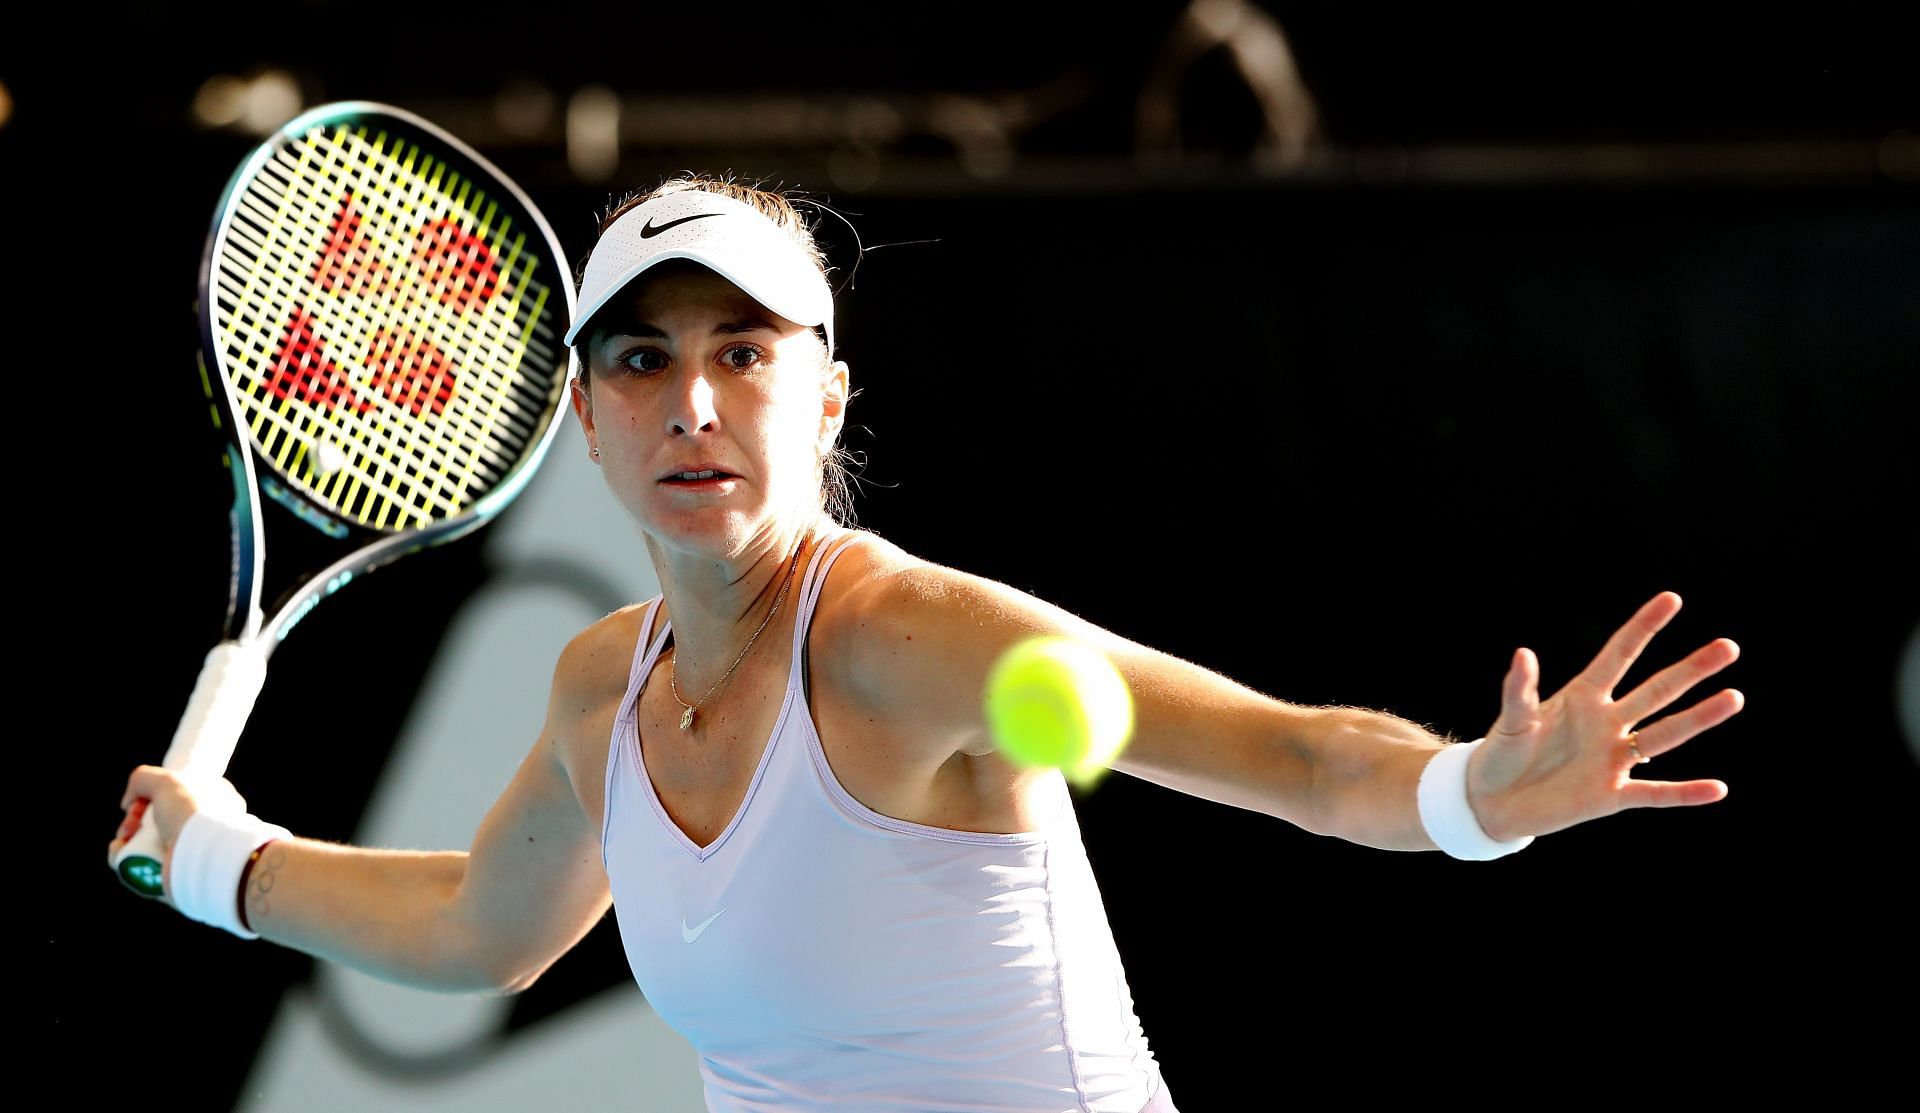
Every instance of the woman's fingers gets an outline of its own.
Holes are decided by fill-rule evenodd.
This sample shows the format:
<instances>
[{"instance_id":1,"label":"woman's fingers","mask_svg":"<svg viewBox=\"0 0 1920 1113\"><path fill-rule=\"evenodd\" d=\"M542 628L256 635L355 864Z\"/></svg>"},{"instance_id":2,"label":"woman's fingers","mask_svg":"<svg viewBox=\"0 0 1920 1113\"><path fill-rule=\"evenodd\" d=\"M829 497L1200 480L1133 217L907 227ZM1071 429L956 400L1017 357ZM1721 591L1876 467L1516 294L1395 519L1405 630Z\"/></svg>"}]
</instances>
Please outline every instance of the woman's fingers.
<instances>
[{"instance_id":1,"label":"woman's fingers","mask_svg":"<svg viewBox=\"0 0 1920 1113\"><path fill-rule=\"evenodd\" d=\"M1681 699L1692 688L1740 658L1740 647L1730 639L1717 639L1642 682L1618 701L1612 694L1658 632L1678 613L1682 602L1675 592L1661 592L1648 601L1613 635L1588 667L1542 705L1538 692L1539 667L1536 657L1527 649L1516 650L1503 684L1501 713L1492 733L1518 735L1538 732L1544 743L1533 752L1508 755L1514 759L1540 763L1537 776L1514 776L1503 783L1542 794L1529 803L1542 813L1566 813L1537 829L1552 830L1595 817L1590 808L1611 809L1694 806L1724 800L1728 786L1717 780L1670 782L1628 777L1634 766L1611 763L1631 753L1625 743L1630 727ZM1632 738L1638 757L1655 758L1736 715L1744 706L1744 694L1730 687L1639 729ZM1608 755L1606 761L1569 763L1567 755L1577 752Z\"/></svg>"},{"instance_id":2,"label":"woman's fingers","mask_svg":"<svg viewBox=\"0 0 1920 1113\"><path fill-rule=\"evenodd\" d=\"M1670 807L1694 806L1713 803L1725 798L1728 793L1727 785L1717 780L1700 780L1681 782L1667 782L1629 779L1619 790L1618 799L1623 808Z\"/></svg>"},{"instance_id":3,"label":"woman's fingers","mask_svg":"<svg viewBox=\"0 0 1920 1113\"><path fill-rule=\"evenodd\" d=\"M1740 654L1739 646L1730 639L1720 638L1702 647L1684 659L1660 671L1640 684L1631 692L1616 701L1616 709L1627 723L1637 723L1672 703L1701 681L1735 662Z\"/></svg>"},{"instance_id":4,"label":"woman's fingers","mask_svg":"<svg viewBox=\"0 0 1920 1113\"><path fill-rule=\"evenodd\" d=\"M1667 717L1639 730L1634 739L1641 752L1649 758L1676 748L1692 738L1725 721L1744 708L1744 694L1738 690L1729 688L1701 701L1685 711Z\"/></svg>"},{"instance_id":5,"label":"woman's fingers","mask_svg":"<svg viewBox=\"0 0 1920 1113\"><path fill-rule=\"evenodd\" d=\"M139 765L131 772L121 799L121 807L125 810L129 808L138 800L150 800L162 784L176 774L162 766L148 765Z\"/></svg>"},{"instance_id":6,"label":"woman's fingers","mask_svg":"<svg viewBox=\"0 0 1920 1113\"><path fill-rule=\"evenodd\" d=\"M125 813L108 848L108 862L111 866L121 847L132 837L149 806L149 800L137 798L132 801L131 807L125 807Z\"/></svg>"},{"instance_id":7,"label":"woman's fingers","mask_svg":"<svg viewBox=\"0 0 1920 1113\"><path fill-rule=\"evenodd\" d=\"M1614 634L1595 658L1577 677L1602 692L1612 693L1652 639L1681 608L1681 600L1677 593L1666 591L1658 594L1640 608L1633 617Z\"/></svg>"},{"instance_id":8,"label":"woman's fingers","mask_svg":"<svg viewBox=\"0 0 1920 1113\"><path fill-rule=\"evenodd\" d=\"M132 836L150 805L149 801L145 799L136 799L131 808L127 809L117 833L117 838L123 840Z\"/></svg>"},{"instance_id":9,"label":"woman's fingers","mask_svg":"<svg viewBox=\"0 0 1920 1113\"><path fill-rule=\"evenodd\" d=\"M1503 683L1500 713L1493 729L1494 733L1511 735L1527 733L1538 722L1538 660L1530 650L1523 647L1515 651Z\"/></svg>"}]
</instances>

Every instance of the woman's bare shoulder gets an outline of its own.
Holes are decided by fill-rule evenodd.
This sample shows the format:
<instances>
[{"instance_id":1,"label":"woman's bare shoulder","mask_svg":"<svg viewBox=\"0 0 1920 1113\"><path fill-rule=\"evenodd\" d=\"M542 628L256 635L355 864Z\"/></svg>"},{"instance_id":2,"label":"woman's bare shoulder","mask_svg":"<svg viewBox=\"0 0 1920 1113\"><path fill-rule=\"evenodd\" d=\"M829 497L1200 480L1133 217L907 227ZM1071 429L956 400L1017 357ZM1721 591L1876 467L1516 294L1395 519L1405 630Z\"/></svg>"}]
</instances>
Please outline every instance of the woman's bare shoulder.
<instances>
[{"instance_id":1,"label":"woman's bare shoulder","mask_svg":"<svg viewBox=\"0 0 1920 1113\"><path fill-rule=\"evenodd\" d=\"M617 609L576 634L561 651L553 677L543 742L579 791L582 807L591 818L599 814L598 776L590 771L584 778L576 773L603 769L607 734L629 682L633 653L641 635L641 624L648 614L646 602Z\"/></svg>"},{"instance_id":2,"label":"woman's bare shoulder","mask_svg":"<svg viewBox=\"0 0 1920 1113\"><path fill-rule=\"evenodd\" d=\"M815 615L813 639L817 648L827 649L828 666L853 693L892 683L888 669L877 666L897 659L904 644L924 635L914 647L916 657L937 652L949 625L970 626L984 598L1014 589L911 553L877 535L868 532L844 551L833 567Z\"/></svg>"},{"instance_id":3,"label":"woman's bare shoulder","mask_svg":"<svg viewBox=\"0 0 1920 1113\"><path fill-rule=\"evenodd\" d=\"M865 545L864 559L843 582L838 563L829 577L827 597L836 603L816 645L816 675L824 674L838 695L868 723L884 723L891 738L913 740L931 761L942 764L957 752L976 757L994 753L980 710L980 694L994 660L1020 637L1043 633L1078 633L1093 629L1070 614L1003 583L910 554L889 542Z\"/></svg>"},{"instance_id":4,"label":"woman's bare shoulder","mask_svg":"<svg viewBox=\"0 0 1920 1113\"><path fill-rule=\"evenodd\" d=\"M554 678L556 697L564 693L577 698L585 698L610 689L623 692L629 679L633 657L642 634L641 625L647 619L649 600L620 607L577 633L562 650Z\"/></svg>"},{"instance_id":5,"label":"woman's bare shoulder","mask_svg":"<svg viewBox=\"0 0 1920 1113\"><path fill-rule=\"evenodd\" d=\"M913 554L874 533L862 531L860 540L848 545L833 570L820 607L837 604L843 618L865 619L869 625L909 607L902 604L931 604L935 610L951 604L958 613L966 611L981 596L1009 593L1024 595L1006 584Z\"/></svg>"},{"instance_id":6,"label":"woman's bare shoulder","mask_svg":"<svg viewBox=\"0 0 1920 1113\"><path fill-rule=\"evenodd\" d=\"M829 577L836 586L864 583L872 577L932 565L929 561L908 552L892 541L868 530L853 530L854 540L845 543ZM833 593L845 595L844 590Z\"/></svg>"},{"instance_id":7,"label":"woman's bare shoulder","mask_svg":"<svg viewBox=\"0 0 1920 1113\"><path fill-rule=\"evenodd\" d=\"M886 592L899 590L900 585L955 572L910 552L878 534L861 530L855 540L846 544L836 559L818 604L814 621L816 631L826 622L834 632L854 634L861 625L860 618L874 618L868 609L883 605Z\"/></svg>"}]
</instances>

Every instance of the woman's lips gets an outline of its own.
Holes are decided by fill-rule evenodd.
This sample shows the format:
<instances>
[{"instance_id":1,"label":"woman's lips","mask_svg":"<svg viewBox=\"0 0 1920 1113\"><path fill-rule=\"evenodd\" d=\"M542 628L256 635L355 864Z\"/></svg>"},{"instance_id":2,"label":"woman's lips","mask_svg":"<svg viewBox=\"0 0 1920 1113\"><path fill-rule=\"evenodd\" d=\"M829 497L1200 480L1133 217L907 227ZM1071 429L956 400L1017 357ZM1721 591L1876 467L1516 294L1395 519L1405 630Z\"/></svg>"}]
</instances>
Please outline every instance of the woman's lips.
<instances>
[{"instance_id":1,"label":"woman's lips","mask_svg":"<svg viewBox=\"0 0 1920 1113\"><path fill-rule=\"evenodd\" d=\"M693 491L718 491L728 489L739 477L721 473L706 479L684 479L671 476L660 481L664 485L671 486L677 489Z\"/></svg>"}]
</instances>

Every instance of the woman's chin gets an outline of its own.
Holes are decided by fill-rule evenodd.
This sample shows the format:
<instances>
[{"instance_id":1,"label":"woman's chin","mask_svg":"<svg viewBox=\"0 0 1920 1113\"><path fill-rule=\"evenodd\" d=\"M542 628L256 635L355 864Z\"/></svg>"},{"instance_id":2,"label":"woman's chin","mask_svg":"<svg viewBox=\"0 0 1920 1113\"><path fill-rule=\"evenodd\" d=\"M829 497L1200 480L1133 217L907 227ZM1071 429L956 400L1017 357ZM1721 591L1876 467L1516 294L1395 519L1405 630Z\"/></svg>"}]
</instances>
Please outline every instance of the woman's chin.
<instances>
[{"instance_id":1,"label":"woman's chin","mask_svg":"<svg viewBox=\"0 0 1920 1113\"><path fill-rule=\"evenodd\" d=\"M722 559L742 555L769 537L780 537L793 530L810 534L818 531L830 519L815 505L796 506L791 513L778 514L763 505L721 504L687 505L685 500L670 496L662 499L649 499L632 513L637 524L654 544L676 552Z\"/></svg>"},{"instance_id":2,"label":"woman's chin","mask_svg":"<svg viewBox=\"0 0 1920 1113\"><path fill-rule=\"evenodd\" d=\"M753 517L737 512L723 512L716 509L707 509L696 512L672 511L657 514L640 522L641 530L656 544L679 553L722 559L740 554L757 532Z\"/></svg>"}]
</instances>

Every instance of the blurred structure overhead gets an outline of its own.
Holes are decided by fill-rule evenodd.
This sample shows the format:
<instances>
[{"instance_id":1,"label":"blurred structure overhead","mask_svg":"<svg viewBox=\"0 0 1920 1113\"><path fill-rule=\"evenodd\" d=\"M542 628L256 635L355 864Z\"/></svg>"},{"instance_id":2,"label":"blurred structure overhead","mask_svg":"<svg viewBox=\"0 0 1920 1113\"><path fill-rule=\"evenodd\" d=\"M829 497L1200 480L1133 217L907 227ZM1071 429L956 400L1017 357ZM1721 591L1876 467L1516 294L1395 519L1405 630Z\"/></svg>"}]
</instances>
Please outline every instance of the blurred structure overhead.
<instances>
[{"instance_id":1,"label":"blurred structure overhead","mask_svg":"<svg viewBox=\"0 0 1920 1113\"><path fill-rule=\"evenodd\" d=\"M504 161L531 187L597 184L699 168L856 191L1095 190L1280 178L1372 182L1731 180L1786 183L1904 181L1909 136L1920 126L1920 98L1897 14L1806 16L1795 21L1731 23L1714 12L1667 11L1656 24L1543 11L1398 10L1246 0L1149 0L1115 12L1078 4L989 2L887 15L671 9L588 3L512 29L513 52L472 54L478 43L455 43L439 9L378 5L380 33L343 49L314 28L372 19L375 6L343 0L307 0L287 7L247 7L157 62L147 47L173 20L162 12L130 11L105 31L90 72L138 74L138 82L76 85L71 70L37 76L60 96L33 101L12 81L18 113L39 102L82 114L171 110L196 126L257 133L263 119L326 100L376 99L421 113Z\"/></svg>"},{"instance_id":2,"label":"blurred structure overhead","mask_svg":"<svg viewBox=\"0 0 1920 1113\"><path fill-rule=\"evenodd\" d=\"M1144 82L1138 98L1136 155L1144 168L1176 166L1183 160L1180 123L1183 85L1188 69L1213 50L1226 52L1260 110L1261 126L1249 153L1253 166L1279 172L1300 166L1317 131L1317 114L1312 97L1303 84L1284 32L1274 18L1246 0L1193 0L1175 23Z\"/></svg>"}]
</instances>

